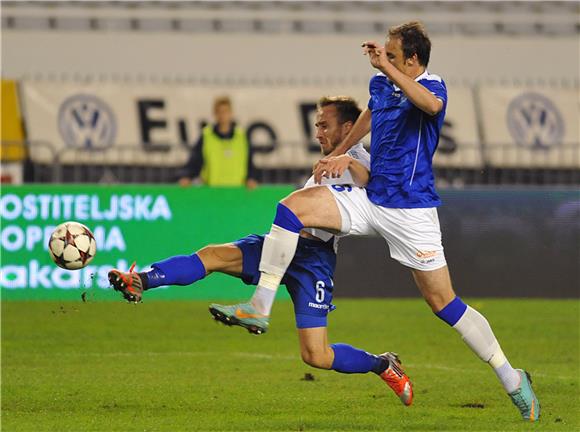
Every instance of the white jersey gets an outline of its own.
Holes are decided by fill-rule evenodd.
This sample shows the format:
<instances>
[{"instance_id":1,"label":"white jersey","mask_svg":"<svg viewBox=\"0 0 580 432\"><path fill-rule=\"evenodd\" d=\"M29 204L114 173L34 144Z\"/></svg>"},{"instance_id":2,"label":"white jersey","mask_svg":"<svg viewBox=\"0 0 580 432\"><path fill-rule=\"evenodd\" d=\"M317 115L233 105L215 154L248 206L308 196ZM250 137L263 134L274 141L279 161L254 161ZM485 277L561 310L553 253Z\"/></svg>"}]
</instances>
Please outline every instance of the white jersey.
<instances>
[{"instance_id":1,"label":"white jersey","mask_svg":"<svg viewBox=\"0 0 580 432\"><path fill-rule=\"evenodd\" d=\"M369 170L370 170L370 155L366 150L361 142L360 142L348 150L345 154L356 160ZM341 185L348 184L353 185L354 183L350 170L346 170L340 178L329 178L323 177L320 185ZM331 233L320 229L306 228L305 231L326 242L330 240L334 235ZM314 182L314 178L313 176L305 183L304 188L314 187L315 186L320 186Z\"/></svg>"}]
</instances>

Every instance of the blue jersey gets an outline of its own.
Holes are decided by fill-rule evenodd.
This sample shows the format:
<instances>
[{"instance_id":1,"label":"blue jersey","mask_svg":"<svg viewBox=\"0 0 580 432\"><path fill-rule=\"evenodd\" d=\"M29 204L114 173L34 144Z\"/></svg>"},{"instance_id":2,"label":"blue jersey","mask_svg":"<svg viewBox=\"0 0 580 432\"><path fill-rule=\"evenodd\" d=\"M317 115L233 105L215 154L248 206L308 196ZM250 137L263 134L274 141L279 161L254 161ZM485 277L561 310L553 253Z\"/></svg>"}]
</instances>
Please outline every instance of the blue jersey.
<instances>
[{"instance_id":1,"label":"blue jersey","mask_svg":"<svg viewBox=\"0 0 580 432\"><path fill-rule=\"evenodd\" d=\"M436 207L442 203L435 190L432 168L432 158L437 147L441 128L443 124L447 103L447 90L444 82L438 75L431 75L426 71L415 79L443 102L443 108L436 116L430 116L411 103L400 89L383 74L379 73L371 79L369 87L370 97L368 107L371 112L371 161L370 178L367 188L367 195L370 201L377 205L392 208L421 208Z\"/></svg>"}]
</instances>

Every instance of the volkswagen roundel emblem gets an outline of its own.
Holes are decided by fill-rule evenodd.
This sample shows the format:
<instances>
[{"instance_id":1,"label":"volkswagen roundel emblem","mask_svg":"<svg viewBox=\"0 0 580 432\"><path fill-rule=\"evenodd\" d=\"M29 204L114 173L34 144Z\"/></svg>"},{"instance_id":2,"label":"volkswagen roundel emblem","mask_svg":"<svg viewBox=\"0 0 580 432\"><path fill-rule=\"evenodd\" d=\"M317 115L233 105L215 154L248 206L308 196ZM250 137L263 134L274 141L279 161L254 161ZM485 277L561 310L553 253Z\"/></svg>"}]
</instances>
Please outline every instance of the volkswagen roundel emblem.
<instances>
[{"instance_id":1,"label":"volkswagen roundel emblem","mask_svg":"<svg viewBox=\"0 0 580 432\"><path fill-rule=\"evenodd\" d=\"M507 113L507 122L510 133L518 145L529 147L533 149L548 149L554 146L562 143L565 131L563 118L560 112L553 102L545 96L538 93L529 92L520 95L513 99L508 108Z\"/></svg>"},{"instance_id":2,"label":"volkswagen roundel emblem","mask_svg":"<svg viewBox=\"0 0 580 432\"><path fill-rule=\"evenodd\" d=\"M60 134L67 145L71 147L89 149L100 149L108 147L114 143L116 132L116 122L112 111L108 105L100 99L91 95L81 94L77 94L66 99L60 107L58 118Z\"/></svg>"}]
</instances>

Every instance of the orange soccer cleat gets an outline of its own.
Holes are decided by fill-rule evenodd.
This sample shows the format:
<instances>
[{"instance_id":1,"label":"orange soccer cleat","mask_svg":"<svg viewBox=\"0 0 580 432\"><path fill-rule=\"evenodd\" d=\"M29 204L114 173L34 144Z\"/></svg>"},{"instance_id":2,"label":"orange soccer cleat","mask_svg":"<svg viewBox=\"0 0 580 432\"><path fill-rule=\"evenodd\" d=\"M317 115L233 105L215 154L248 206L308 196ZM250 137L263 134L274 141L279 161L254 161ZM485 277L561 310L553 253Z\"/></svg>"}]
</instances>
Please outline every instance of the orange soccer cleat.
<instances>
[{"instance_id":1,"label":"orange soccer cleat","mask_svg":"<svg viewBox=\"0 0 580 432\"><path fill-rule=\"evenodd\" d=\"M134 272L135 263L133 263L129 271L130 272L122 272L116 269L109 271L108 278L111 285L115 291L120 291L125 299L129 302L134 303L138 303L142 301L142 294L144 290L143 283L139 274Z\"/></svg>"},{"instance_id":2,"label":"orange soccer cleat","mask_svg":"<svg viewBox=\"0 0 580 432\"><path fill-rule=\"evenodd\" d=\"M404 405L409 406L412 404L413 398L413 391L411 382L408 376L404 372L402 368L401 363L397 354L390 351L379 356L386 360L389 365L386 370L379 375L385 382L396 394Z\"/></svg>"}]
</instances>

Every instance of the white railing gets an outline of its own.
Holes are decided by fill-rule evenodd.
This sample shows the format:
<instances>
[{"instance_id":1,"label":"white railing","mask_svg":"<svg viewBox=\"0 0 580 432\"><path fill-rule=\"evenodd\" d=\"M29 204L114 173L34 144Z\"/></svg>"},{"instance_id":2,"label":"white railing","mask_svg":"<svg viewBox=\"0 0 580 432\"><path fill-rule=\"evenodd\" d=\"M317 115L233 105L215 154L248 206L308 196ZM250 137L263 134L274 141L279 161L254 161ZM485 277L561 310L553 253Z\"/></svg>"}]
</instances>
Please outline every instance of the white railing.
<instances>
[{"instance_id":1,"label":"white railing","mask_svg":"<svg viewBox=\"0 0 580 432\"><path fill-rule=\"evenodd\" d=\"M25 182L44 183L175 183L184 173L179 165L165 163L169 151L148 151L144 149L137 154L135 145L116 145L106 150L88 150L68 148L58 151L50 143L37 141L31 142L5 142L1 143L0 154L5 155L15 152L11 148L24 146L26 150L24 159L18 162L23 165ZM469 145L458 143L462 148L461 154L469 160L464 164L455 160L452 166L444 163L435 164L434 168L437 182L440 186L461 187L468 185L569 185L580 186L580 168L563 163L561 167L553 164L553 149L551 150L550 163L542 164L542 159L548 156L539 151L533 165L519 164L492 164L481 154L482 165L472 166L473 153L496 151L504 155L507 161L524 160L523 155L528 155L529 150L515 146ZM267 167L256 166L259 181L263 183L291 183L299 185L305 182L311 172L311 165L287 166L281 164L276 167ZM556 151L560 154L563 161L567 161L571 157L580 160L580 145L561 145ZM43 163L36 163L33 159L41 151L43 155ZM280 143L281 146L294 147L306 143Z\"/></svg>"}]
</instances>

